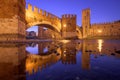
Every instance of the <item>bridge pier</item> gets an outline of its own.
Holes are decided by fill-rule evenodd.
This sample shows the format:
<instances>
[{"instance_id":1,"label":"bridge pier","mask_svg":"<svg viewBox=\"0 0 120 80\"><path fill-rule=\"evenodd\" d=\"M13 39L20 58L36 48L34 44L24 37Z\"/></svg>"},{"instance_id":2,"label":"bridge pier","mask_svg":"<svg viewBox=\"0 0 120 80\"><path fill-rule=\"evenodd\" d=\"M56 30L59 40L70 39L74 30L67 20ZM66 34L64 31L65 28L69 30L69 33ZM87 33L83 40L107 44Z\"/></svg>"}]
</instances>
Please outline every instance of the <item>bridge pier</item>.
<instances>
[{"instance_id":1,"label":"bridge pier","mask_svg":"<svg viewBox=\"0 0 120 80\"><path fill-rule=\"evenodd\" d=\"M43 27L39 26L38 27L38 39L43 39L44 34L43 36L44 33L43 30Z\"/></svg>"}]
</instances>

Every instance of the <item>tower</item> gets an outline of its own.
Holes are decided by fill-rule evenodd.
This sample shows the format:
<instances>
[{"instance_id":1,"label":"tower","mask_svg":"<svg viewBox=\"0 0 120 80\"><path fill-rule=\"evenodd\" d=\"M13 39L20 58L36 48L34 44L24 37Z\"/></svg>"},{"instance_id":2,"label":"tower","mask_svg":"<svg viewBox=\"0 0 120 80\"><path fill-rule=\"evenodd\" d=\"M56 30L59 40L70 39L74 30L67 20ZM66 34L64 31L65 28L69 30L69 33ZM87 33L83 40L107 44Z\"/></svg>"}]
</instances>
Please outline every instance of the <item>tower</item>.
<instances>
[{"instance_id":1,"label":"tower","mask_svg":"<svg viewBox=\"0 0 120 80\"><path fill-rule=\"evenodd\" d=\"M26 6L25 0L11 0L13 1L9 0L0 0L0 40L16 40L25 39L25 31L26 27L25 14L25 4Z\"/></svg>"},{"instance_id":2,"label":"tower","mask_svg":"<svg viewBox=\"0 0 120 80\"><path fill-rule=\"evenodd\" d=\"M62 15L62 23L61 21L62 25L62 37L65 38L73 38L77 36L76 33L76 15L68 14L64 14L66 15Z\"/></svg>"},{"instance_id":3,"label":"tower","mask_svg":"<svg viewBox=\"0 0 120 80\"><path fill-rule=\"evenodd\" d=\"M89 35L90 23L90 9L84 9L82 12L82 24L83 34L83 38L87 38Z\"/></svg>"}]
</instances>

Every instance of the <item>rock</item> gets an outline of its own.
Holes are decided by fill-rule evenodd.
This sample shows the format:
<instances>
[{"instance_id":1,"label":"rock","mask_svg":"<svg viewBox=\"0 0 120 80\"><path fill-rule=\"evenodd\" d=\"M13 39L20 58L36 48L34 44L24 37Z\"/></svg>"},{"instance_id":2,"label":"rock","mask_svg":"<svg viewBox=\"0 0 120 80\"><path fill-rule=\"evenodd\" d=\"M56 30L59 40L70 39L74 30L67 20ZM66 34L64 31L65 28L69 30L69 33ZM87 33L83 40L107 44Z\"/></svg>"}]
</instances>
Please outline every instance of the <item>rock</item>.
<instances>
[{"instance_id":1,"label":"rock","mask_svg":"<svg viewBox=\"0 0 120 80\"><path fill-rule=\"evenodd\" d=\"M114 52L116 52L116 53L120 54L120 50L118 50Z\"/></svg>"},{"instance_id":2,"label":"rock","mask_svg":"<svg viewBox=\"0 0 120 80\"><path fill-rule=\"evenodd\" d=\"M115 53L111 53L111 55L115 55Z\"/></svg>"},{"instance_id":3,"label":"rock","mask_svg":"<svg viewBox=\"0 0 120 80\"><path fill-rule=\"evenodd\" d=\"M87 50L84 52L92 52L92 50Z\"/></svg>"}]
</instances>

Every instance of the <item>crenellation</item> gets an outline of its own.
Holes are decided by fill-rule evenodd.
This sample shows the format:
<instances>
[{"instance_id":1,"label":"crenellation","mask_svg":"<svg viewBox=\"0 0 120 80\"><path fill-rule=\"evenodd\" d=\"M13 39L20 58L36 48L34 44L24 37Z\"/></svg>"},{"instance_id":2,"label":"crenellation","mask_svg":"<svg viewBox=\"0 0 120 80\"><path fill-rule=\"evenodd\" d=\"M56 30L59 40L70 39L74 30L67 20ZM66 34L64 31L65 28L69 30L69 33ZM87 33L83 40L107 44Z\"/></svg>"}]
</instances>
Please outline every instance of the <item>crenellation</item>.
<instances>
[{"instance_id":1,"label":"crenellation","mask_svg":"<svg viewBox=\"0 0 120 80\"><path fill-rule=\"evenodd\" d=\"M49 19L50 15L50 14L51 13L47 12L47 16Z\"/></svg>"},{"instance_id":2,"label":"crenellation","mask_svg":"<svg viewBox=\"0 0 120 80\"><path fill-rule=\"evenodd\" d=\"M66 16L69 18L71 18L71 15L69 14Z\"/></svg>"},{"instance_id":3,"label":"crenellation","mask_svg":"<svg viewBox=\"0 0 120 80\"><path fill-rule=\"evenodd\" d=\"M76 18L76 15L74 14L66 14L62 15L62 18Z\"/></svg>"},{"instance_id":4,"label":"crenellation","mask_svg":"<svg viewBox=\"0 0 120 80\"><path fill-rule=\"evenodd\" d=\"M102 23L93 23L90 25L107 25L111 24L111 25L116 23L112 22L104 22Z\"/></svg>"},{"instance_id":5,"label":"crenellation","mask_svg":"<svg viewBox=\"0 0 120 80\"><path fill-rule=\"evenodd\" d=\"M37 23L42 23L43 21L43 24L47 23L54 26L56 30L57 29L59 32L60 30L58 29L61 29L61 24L60 26L61 20L62 19L44 10L40 9L36 7L32 7L31 3L30 5L29 3L29 8L27 9L26 10L27 15L26 13L26 18L28 25L27 26L29 27ZM35 9L32 9L33 8ZM39 14L36 14L37 13ZM45 20L47 21L44 21ZM57 26L59 27L56 27Z\"/></svg>"},{"instance_id":6,"label":"crenellation","mask_svg":"<svg viewBox=\"0 0 120 80\"><path fill-rule=\"evenodd\" d=\"M69 37L74 38L72 37L76 38L77 34L76 33L76 16L73 14L64 14L63 16L62 14L61 24L62 28L61 32L62 30L62 37L65 38L71 38Z\"/></svg>"},{"instance_id":7,"label":"crenellation","mask_svg":"<svg viewBox=\"0 0 120 80\"><path fill-rule=\"evenodd\" d=\"M43 12L42 9L39 9L39 13L41 16Z\"/></svg>"},{"instance_id":8,"label":"crenellation","mask_svg":"<svg viewBox=\"0 0 120 80\"><path fill-rule=\"evenodd\" d=\"M46 11L43 11L43 16L46 16Z\"/></svg>"},{"instance_id":9,"label":"crenellation","mask_svg":"<svg viewBox=\"0 0 120 80\"><path fill-rule=\"evenodd\" d=\"M54 19L54 15L52 14L51 13L51 18Z\"/></svg>"},{"instance_id":10,"label":"crenellation","mask_svg":"<svg viewBox=\"0 0 120 80\"><path fill-rule=\"evenodd\" d=\"M64 18L67 18L67 14L65 14Z\"/></svg>"},{"instance_id":11,"label":"crenellation","mask_svg":"<svg viewBox=\"0 0 120 80\"><path fill-rule=\"evenodd\" d=\"M118 23L110 22L106 22L104 23L100 23L92 24L91 26L90 33L90 37L114 37L119 38L120 32L119 33L120 22Z\"/></svg>"},{"instance_id":12,"label":"crenellation","mask_svg":"<svg viewBox=\"0 0 120 80\"><path fill-rule=\"evenodd\" d=\"M74 16L72 13L71 18L75 16L75 14Z\"/></svg>"},{"instance_id":13,"label":"crenellation","mask_svg":"<svg viewBox=\"0 0 120 80\"><path fill-rule=\"evenodd\" d=\"M33 6L30 4L28 4L28 9L29 11L33 11Z\"/></svg>"},{"instance_id":14,"label":"crenellation","mask_svg":"<svg viewBox=\"0 0 120 80\"><path fill-rule=\"evenodd\" d=\"M57 20L61 20L58 18L57 16Z\"/></svg>"},{"instance_id":15,"label":"crenellation","mask_svg":"<svg viewBox=\"0 0 120 80\"><path fill-rule=\"evenodd\" d=\"M76 17L72 14L71 13L70 18L73 18Z\"/></svg>"},{"instance_id":16,"label":"crenellation","mask_svg":"<svg viewBox=\"0 0 120 80\"><path fill-rule=\"evenodd\" d=\"M18 39L19 35L25 36L26 25L27 23L28 28L35 25L46 24L45 26L51 25L52 27L53 28L61 34L63 38L74 37L79 36L83 38L95 37L104 36L120 36L120 20L118 21L113 22L95 23L91 24L90 21L90 10L89 8L83 9L82 14L82 28L77 28L80 27L76 25L76 21L77 16L74 14L66 14L62 15L62 18L57 17L57 16L46 11L38 8L39 7L34 6L34 7L30 4L28 4L26 11L25 13L25 0L13 0L12 2L9 0L1 0L0 3L1 3L0 8L4 9L0 11L0 26L3 26L1 27L0 28L0 35L4 36L5 35L4 39L6 40L11 39L10 37L9 39L9 34L12 38L16 39ZM76 34L77 31L80 34ZM0 38L2 39L1 36ZM15 35L13 36L11 35ZM15 36L16 36L15 38L14 37ZM8 12L10 13L7 13ZM7 14L4 14L5 13Z\"/></svg>"},{"instance_id":17,"label":"crenellation","mask_svg":"<svg viewBox=\"0 0 120 80\"><path fill-rule=\"evenodd\" d=\"M34 10L32 10L36 13L39 13L39 9L35 6L34 5Z\"/></svg>"},{"instance_id":18,"label":"crenellation","mask_svg":"<svg viewBox=\"0 0 120 80\"><path fill-rule=\"evenodd\" d=\"M69 14L66 14L65 17L65 18L69 18L68 17Z\"/></svg>"},{"instance_id":19,"label":"crenellation","mask_svg":"<svg viewBox=\"0 0 120 80\"><path fill-rule=\"evenodd\" d=\"M90 12L90 8L87 8L82 10L82 14L84 15L84 13Z\"/></svg>"},{"instance_id":20,"label":"crenellation","mask_svg":"<svg viewBox=\"0 0 120 80\"><path fill-rule=\"evenodd\" d=\"M74 15L71 15L71 18L76 18L76 17L75 13Z\"/></svg>"},{"instance_id":21,"label":"crenellation","mask_svg":"<svg viewBox=\"0 0 120 80\"><path fill-rule=\"evenodd\" d=\"M39 13L38 14L43 16L46 17L52 18L58 20L56 19L60 19L60 18L44 10L40 9L35 6L36 7L32 7L32 5L30 4L28 4L28 9L26 10L31 11L35 13ZM67 14L67 16L68 16L68 15Z\"/></svg>"},{"instance_id":22,"label":"crenellation","mask_svg":"<svg viewBox=\"0 0 120 80\"><path fill-rule=\"evenodd\" d=\"M46 17L48 17L48 12L46 12Z\"/></svg>"},{"instance_id":23,"label":"crenellation","mask_svg":"<svg viewBox=\"0 0 120 80\"><path fill-rule=\"evenodd\" d=\"M83 11L87 11L91 9L90 8L87 8L83 9Z\"/></svg>"},{"instance_id":24,"label":"crenellation","mask_svg":"<svg viewBox=\"0 0 120 80\"><path fill-rule=\"evenodd\" d=\"M63 19L65 15L62 15L62 17Z\"/></svg>"},{"instance_id":25,"label":"crenellation","mask_svg":"<svg viewBox=\"0 0 120 80\"><path fill-rule=\"evenodd\" d=\"M57 16L53 15L55 20L57 20Z\"/></svg>"}]
</instances>

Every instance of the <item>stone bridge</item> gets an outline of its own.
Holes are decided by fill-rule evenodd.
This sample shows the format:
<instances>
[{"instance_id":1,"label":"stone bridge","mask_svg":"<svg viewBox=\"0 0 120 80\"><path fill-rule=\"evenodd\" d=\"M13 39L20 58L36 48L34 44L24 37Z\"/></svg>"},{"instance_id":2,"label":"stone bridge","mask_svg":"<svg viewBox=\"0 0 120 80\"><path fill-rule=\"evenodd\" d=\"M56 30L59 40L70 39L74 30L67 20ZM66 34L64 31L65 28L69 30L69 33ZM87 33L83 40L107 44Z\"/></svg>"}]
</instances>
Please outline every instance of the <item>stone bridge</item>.
<instances>
[{"instance_id":1,"label":"stone bridge","mask_svg":"<svg viewBox=\"0 0 120 80\"><path fill-rule=\"evenodd\" d=\"M61 19L58 17L52 14L41 9L39 9L36 7L34 7L30 4L28 4L28 8L26 10L26 14L27 28L29 28L33 26L44 26L53 30L60 32L61 28Z\"/></svg>"},{"instance_id":2,"label":"stone bridge","mask_svg":"<svg viewBox=\"0 0 120 80\"><path fill-rule=\"evenodd\" d=\"M13 0L11 3L11 0L0 0L0 18L0 41L18 40L25 40L26 34L26 29L31 27L34 26L40 26L48 28L54 31L53 34L54 32L53 37L54 35L58 36L59 34L60 38L64 38L68 39L72 38L73 39L79 36L81 37L81 36L83 32L80 31L82 31L76 24L77 22L76 17L77 19L76 15L70 14L63 14L61 18L58 17L48 12L43 10L36 7L33 7L30 3L26 9L26 4L25 0ZM56 38L54 39L59 39L57 38ZM39 31L38 34L40 33Z\"/></svg>"},{"instance_id":3,"label":"stone bridge","mask_svg":"<svg viewBox=\"0 0 120 80\"><path fill-rule=\"evenodd\" d=\"M30 4L28 4L28 7L26 9L26 13L25 15L27 24L27 28L29 28L33 26L41 26L46 27L54 31L54 32L58 32L62 37L67 37L65 36L69 37L78 36L80 39L82 35L81 33L82 33L79 27L79 26L76 25L76 17L77 19L76 15L70 14L66 14L62 15L62 18L60 18L44 10L38 8L34 6L34 7Z\"/></svg>"}]
</instances>

